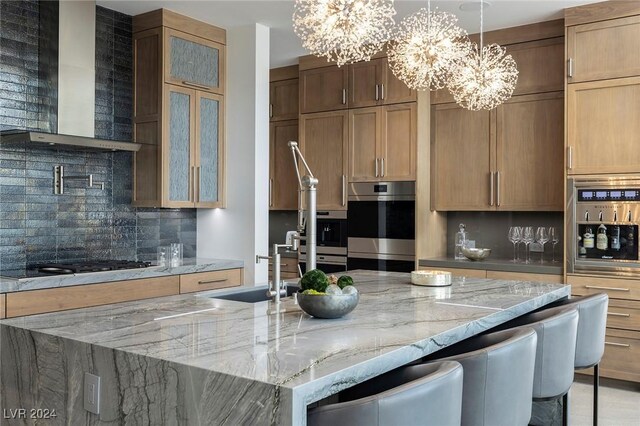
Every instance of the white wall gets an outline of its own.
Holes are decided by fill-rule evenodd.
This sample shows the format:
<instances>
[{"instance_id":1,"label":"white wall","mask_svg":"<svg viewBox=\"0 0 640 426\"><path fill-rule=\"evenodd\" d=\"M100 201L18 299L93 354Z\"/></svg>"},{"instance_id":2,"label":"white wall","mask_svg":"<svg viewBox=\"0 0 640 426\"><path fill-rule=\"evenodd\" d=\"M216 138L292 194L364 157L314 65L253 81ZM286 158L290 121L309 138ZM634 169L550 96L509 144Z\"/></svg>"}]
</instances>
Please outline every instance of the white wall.
<instances>
[{"instance_id":1,"label":"white wall","mask_svg":"<svg viewBox=\"0 0 640 426\"><path fill-rule=\"evenodd\" d=\"M255 264L255 255L268 255L269 127L269 28L260 24L227 29L227 85L225 98L226 106L226 189L227 209L199 209L197 219L197 256L207 258L239 259L245 261L245 283L249 285L256 283L266 283L268 278L268 263Z\"/></svg>"}]
</instances>

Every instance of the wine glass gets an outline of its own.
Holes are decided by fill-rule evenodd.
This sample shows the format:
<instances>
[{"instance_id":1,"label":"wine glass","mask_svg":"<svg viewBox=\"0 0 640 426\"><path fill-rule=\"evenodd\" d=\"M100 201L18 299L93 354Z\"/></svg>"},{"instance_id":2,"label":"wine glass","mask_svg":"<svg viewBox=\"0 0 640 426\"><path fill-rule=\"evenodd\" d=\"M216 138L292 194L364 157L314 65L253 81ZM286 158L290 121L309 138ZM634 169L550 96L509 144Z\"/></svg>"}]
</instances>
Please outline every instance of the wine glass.
<instances>
[{"instance_id":1,"label":"wine glass","mask_svg":"<svg viewBox=\"0 0 640 426\"><path fill-rule=\"evenodd\" d=\"M553 246L552 251L552 262L556 262L555 257L555 247L556 245L559 241L559 235L558 231L556 227L549 227L549 234L550 242L551 240Z\"/></svg>"},{"instance_id":2,"label":"wine glass","mask_svg":"<svg viewBox=\"0 0 640 426\"><path fill-rule=\"evenodd\" d=\"M525 263L529 263L529 245L533 242L535 241L535 234L532 226L526 226L528 227L524 227L522 241L525 245L526 254Z\"/></svg>"},{"instance_id":3,"label":"wine glass","mask_svg":"<svg viewBox=\"0 0 640 426\"><path fill-rule=\"evenodd\" d=\"M545 243L549 241L549 232L547 228L545 227L538 227L536 230L536 242L540 244L542 247L540 262L541 263L543 263L544 251L544 247Z\"/></svg>"},{"instance_id":4,"label":"wine glass","mask_svg":"<svg viewBox=\"0 0 640 426\"><path fill-rule=\"evenodd\" d=\"M514 248L514 255L513 262L517 262L517 253L516 248L518 243L522 241L522 228L520 227L516 227L512 226L511 228L510 226L508 233L508 237L509 241L513 244Z\"/></svg>"}]
</instances>

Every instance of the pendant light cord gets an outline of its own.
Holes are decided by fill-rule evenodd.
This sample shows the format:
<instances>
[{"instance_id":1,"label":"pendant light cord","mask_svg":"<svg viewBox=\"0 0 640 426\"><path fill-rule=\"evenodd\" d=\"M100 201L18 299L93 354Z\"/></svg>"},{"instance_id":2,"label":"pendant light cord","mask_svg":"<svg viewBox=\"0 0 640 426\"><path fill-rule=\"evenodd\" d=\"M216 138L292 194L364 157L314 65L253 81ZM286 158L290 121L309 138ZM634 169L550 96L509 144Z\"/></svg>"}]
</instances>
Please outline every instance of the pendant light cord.
<instances>
[{"instance_id":1,"label":"pendant light cord","mask_svg":"<svg viewBox=\"0 0 640 426\"><path fill-rule=\"evenodd\" d=\"M483 54L483 17L484 1L481 0L480 3L481 6L480 11L480 50L480 58L482 62Z\"/></svg>"}]
</instances>

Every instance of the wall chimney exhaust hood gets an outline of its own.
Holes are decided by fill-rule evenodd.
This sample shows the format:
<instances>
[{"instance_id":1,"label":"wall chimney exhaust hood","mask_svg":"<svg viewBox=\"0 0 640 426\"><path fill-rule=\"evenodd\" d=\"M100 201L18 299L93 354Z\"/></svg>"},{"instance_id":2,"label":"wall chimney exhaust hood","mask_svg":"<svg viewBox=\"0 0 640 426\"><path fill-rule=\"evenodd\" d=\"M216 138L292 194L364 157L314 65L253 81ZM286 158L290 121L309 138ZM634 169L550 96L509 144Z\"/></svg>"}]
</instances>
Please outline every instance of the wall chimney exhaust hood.
<instances>
[{"instance_id":1,"label":"wall chimney exhaust hood","mask_svg":"<svg viewBox=\"0 0 640 426\"><path fill-rule=\"evenodd\" d=\"M12 130L0 132L0 143L12 143L43 144L48 146L84 150L138 151L141 145L132 142L95 139L95 37L96 6L94 1L82 1L62 0L57 3L59 9L56 33L58 34L58 45L57 70L53 67L51 74L57 76L57 83L54 79L53 85L57 85L57 127L55 122L50 126L58 128L55 134L40 131ZM41 67L51 66L40 57L39 61Z\"/></svg>"}]
</instances>

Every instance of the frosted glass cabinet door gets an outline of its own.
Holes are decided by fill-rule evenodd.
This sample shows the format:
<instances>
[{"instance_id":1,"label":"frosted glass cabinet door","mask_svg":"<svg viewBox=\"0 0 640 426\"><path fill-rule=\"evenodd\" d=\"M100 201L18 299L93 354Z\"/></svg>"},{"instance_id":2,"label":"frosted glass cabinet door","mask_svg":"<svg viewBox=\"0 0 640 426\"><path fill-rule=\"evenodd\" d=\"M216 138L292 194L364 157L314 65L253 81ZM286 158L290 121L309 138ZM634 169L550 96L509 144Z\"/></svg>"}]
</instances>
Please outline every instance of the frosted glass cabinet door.
<instances>
[{"instance_id":1,"label":"frosted glass cabinet door","mask_svg":"<svg viewBox=\"0 0 640 426\"><path fill-rule=\"evenodd\" d=\"M223 86L224 52L224 46L220 44L176 31L168 29L166 43L168 51L166 82L210 91L221 94Z\"/></svg>"},{"instance_id":2,"label":"frosted glass cabinet door","mask_svg":"<svg viewBox=\"0 0 640 426\"><path fill-rule=\"evenodd\" d=\"M166 132L168 139L168 201L175 207L193 207L192 182L192 159L193 155L191 143L194 127L194 121L192 105L195 97L195 91L171 86L168 90L168 116Z\"/></svg>"},{"instance_id":3,"label":"frosted glass cabinet door","mask_svg":"<svg viewBox=\"0 0 640 426\"><path fill-rule=\"evenodd\" d=\"M198 92L197 103L197 138L198 160L196 168L197 172L197 189L198 195L196 201L196 207L222 207L222 184L220 179L223 154L222 149L222 138L223 96Z\"/></svg>"}]
</instances>

